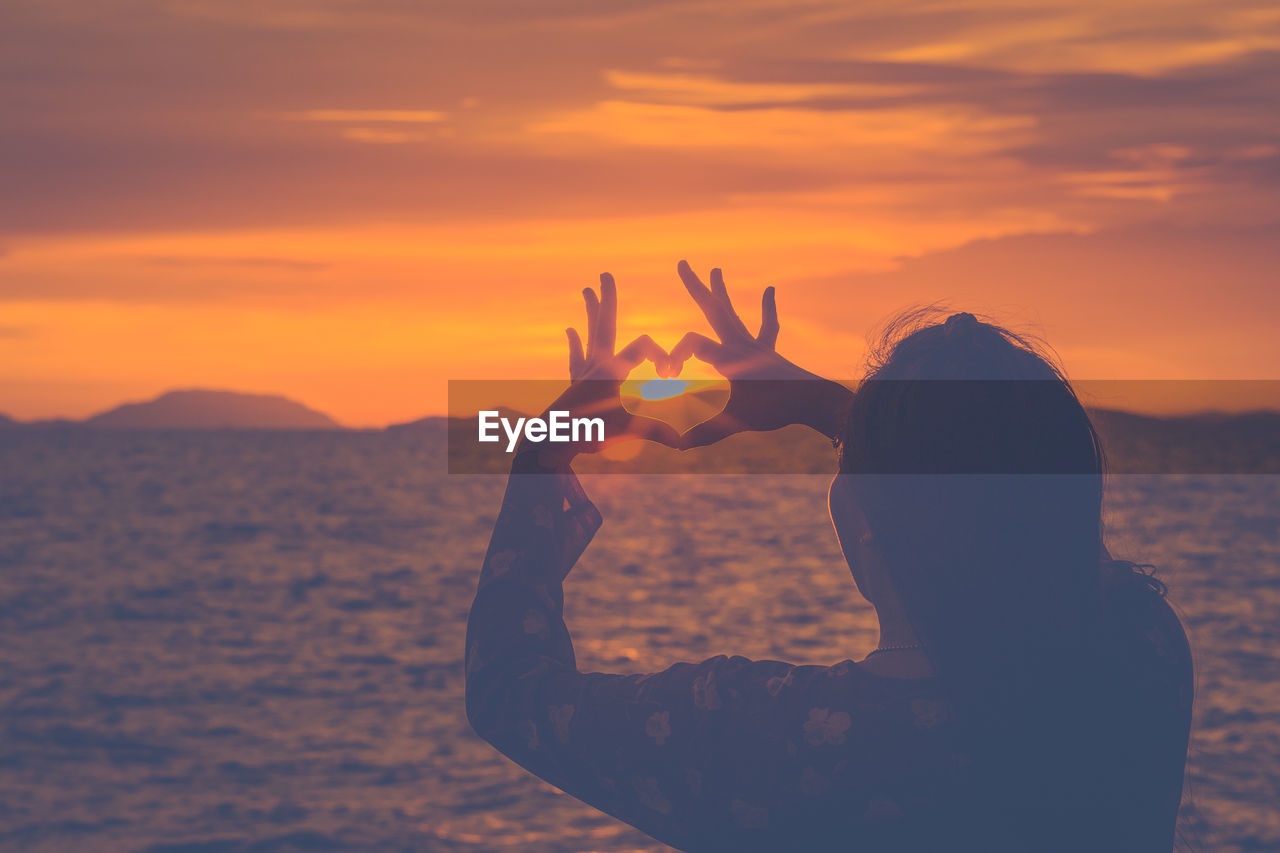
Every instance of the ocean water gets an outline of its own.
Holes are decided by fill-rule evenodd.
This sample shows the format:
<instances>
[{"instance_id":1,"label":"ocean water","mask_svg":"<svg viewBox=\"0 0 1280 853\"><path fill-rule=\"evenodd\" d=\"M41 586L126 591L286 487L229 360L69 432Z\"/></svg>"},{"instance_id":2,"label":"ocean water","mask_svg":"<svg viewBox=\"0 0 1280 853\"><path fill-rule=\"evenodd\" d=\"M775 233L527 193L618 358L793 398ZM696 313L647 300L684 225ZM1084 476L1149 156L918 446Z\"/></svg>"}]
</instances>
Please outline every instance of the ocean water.
<instances>
[{"instance_id":1,"label":"ocean water","mask_svg":"<svg viewBox=\"0 0 1280 853\"><path fill-rule=\"evenodd\" d=\"M368 433L126 433L22 430L0 436L0 849L42 851L655 851L669 849L530 777L471 734L463 713L461 668L465 617L504 482L498 477L445 475L442 451L423 435ZM584 669L637 672L724 652L819 664L863 655L875 641L872 614L849 580L826 519L824 477L584 477L607 522L567 583L567 616ZM1280 476L1125 476L1111 480L1108 517L1113 553L1158 564L1191 635L1198 668L1198 693L1182 831L1203 851L1280 850L1280 535Z\"/></svg>"}]
</instances>

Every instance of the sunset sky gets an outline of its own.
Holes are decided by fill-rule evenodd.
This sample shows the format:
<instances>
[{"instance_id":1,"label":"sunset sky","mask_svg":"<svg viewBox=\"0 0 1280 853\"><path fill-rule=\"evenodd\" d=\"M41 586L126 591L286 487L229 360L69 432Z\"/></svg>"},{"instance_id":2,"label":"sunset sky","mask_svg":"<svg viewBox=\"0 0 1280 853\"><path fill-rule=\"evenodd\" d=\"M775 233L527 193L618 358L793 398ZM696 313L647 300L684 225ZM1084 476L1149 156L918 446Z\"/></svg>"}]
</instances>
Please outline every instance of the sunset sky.
<instances>
[{"instance_id":1,"label":"sunset sky","mask_svg":"<svg viewBox=\"0 0 1280 853\"><path fill-rule=\"evenodd\" d=\"M555 378L566 374L565 326L582 324L580 289L608 269L619 281L622 338L647 332L669 347L687 330L709 331L674 274L680 257L702 272L719 265L753 326L763 285L777 285L782 351L810 370L856 377L871 329L897 309L942 300L1044 335L1076 378L1280 379L1280 6L1268 2L1103 0L1082 3L721 0L421 0L8 0L0 9L0 411L21 419L85 415L173 388L204 387L287 394L354 426L389 424L444 410L447 378Z\"/></svg>"}]
</instances>

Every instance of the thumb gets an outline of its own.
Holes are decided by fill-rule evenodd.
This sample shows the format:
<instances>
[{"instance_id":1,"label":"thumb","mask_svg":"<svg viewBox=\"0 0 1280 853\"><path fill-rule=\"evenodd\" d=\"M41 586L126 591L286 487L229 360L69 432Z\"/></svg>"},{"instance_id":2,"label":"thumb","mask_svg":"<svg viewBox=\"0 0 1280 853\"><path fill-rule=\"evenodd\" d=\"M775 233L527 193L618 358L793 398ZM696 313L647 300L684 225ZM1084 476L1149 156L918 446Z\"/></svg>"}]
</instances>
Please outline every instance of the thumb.
<instances>
[{"instance_id":1,"label":"thumb","mask_svg":"<svg viewBox=\"0 0 1280 853\"><path fill-rule=\"evenodd\" d=\"M641 415L632 415L626 430L627 434L676 449L683 449L684 445L682 436L669 424L663 421Z\"/></svg>"},{"instance_id":2,"label":"thumb","mask_svg":"<svg viewBox=\"0 0 1280 853\"><path fill-rule=\"evenodd\" d=\"M710 419L692 427L681 436L684 449L705 446L715 443L733 434L743 431L743 427L739 421L722 412Z\"/></svg>"}]
</instances>

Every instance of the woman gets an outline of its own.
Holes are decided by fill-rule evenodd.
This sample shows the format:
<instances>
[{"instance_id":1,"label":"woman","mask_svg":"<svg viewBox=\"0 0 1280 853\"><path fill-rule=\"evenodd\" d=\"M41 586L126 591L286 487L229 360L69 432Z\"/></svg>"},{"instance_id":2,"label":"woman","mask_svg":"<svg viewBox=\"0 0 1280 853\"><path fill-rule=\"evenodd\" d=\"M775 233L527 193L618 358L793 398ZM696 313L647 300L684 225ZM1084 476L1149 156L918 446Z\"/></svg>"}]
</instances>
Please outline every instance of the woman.
<instances>
[{"instance_id":1,"label":"woman","mask_svg":"<svg viewBox=\"0 0 1280 853\"><path fill-rule=\"evenodd\" d=\"M1063 376L1022 339L964 313L934 324L922 313L898 321L857 393L801 370L774 351L778 325L772 287L765 291L760 332L752 336L734 312L718 269L706 287L682 261L679 274L721 340L688 334L668 356L645 337L614 354L616 294L606 274L599 299L587 289L588 345L569 330L573 385L550 409L606 411L611 426L682 448L708 444L734 432L806 424L834 440L842 452L830 493L831 517L855 582L878 613L881 642L862 660L815 667L723 656L646 675L579 673L562 613L562 581L602 521L568 467L574 455L594 447L523 446L513 465L511 476L467 627L467 711L477 732L514 760L559 788L681 850L800 850L1167 851L1172 848L1190 725L1192 675L1187 640L1158 583L1135 565L1110 559L1101 539L1102 455L1089 419ZM690 356L712 363L730 380L730 399L722 414L679 437L666 425L629 417L616 398L620 380L646 356L670 375Z\"/></svg>"}]
</instances>

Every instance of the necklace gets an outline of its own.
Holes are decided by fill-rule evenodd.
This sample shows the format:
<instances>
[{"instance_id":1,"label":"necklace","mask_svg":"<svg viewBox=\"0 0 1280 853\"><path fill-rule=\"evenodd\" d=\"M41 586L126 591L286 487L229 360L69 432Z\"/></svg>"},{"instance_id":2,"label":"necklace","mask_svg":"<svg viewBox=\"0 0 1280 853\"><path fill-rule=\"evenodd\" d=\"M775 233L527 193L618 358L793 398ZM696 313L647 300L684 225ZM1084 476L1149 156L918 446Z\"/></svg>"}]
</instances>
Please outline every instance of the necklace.
<instances>
[{"instance_id":1,"label":"necklace","mask_svg":"<svg viewBox=\"0 0 1280 853\"><path fill-rule=\"evenodd\" d=\"M897 644L883 645L879 646L867 655L869 657L875 654L888 651L904 650L923 649L925 644L919 643L912 644Z\"/></svg>"}]
</instances>

